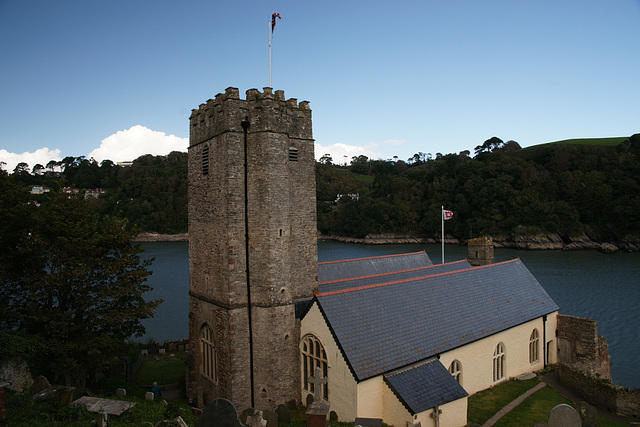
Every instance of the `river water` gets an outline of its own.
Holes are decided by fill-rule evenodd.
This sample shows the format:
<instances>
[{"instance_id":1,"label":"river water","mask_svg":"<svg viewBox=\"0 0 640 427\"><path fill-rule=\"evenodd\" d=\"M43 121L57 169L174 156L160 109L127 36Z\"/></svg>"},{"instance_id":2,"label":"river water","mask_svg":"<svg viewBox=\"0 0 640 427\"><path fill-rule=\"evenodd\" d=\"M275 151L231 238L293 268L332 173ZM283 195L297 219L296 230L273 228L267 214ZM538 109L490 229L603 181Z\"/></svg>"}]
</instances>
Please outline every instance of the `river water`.
<instances>
[{"instance_id":1,"label":"river water","mask_svg":"<svg viewBox=\"0 0 640 427\"><path fill-rule=\"evenodd\" d=\"M640 274L640 253L603 254L596 251L528 251L509 249L495 249L495 258L497 262L519 257L558 305L562 314L598 319L599 333L607 339L612 365L612 376L616 384L640 389ZM160 305L154 318L142 321L148 332L141 340L153 339L157 341L186 338L188 334L188 290L189 286L188 243L184 242L145 243L143 258L152 257L156 258L151 268L153 273L147 281L154 289L145 296L150 299L162 298L164 302ZM425 249L434 264L441 263L441 245L362 245L320 240L318 247L318 261L326 261L420 251ZM466 246L445 246L445 260L449 262L463 259L467 257Z\"/></svg>"}]
</instances>

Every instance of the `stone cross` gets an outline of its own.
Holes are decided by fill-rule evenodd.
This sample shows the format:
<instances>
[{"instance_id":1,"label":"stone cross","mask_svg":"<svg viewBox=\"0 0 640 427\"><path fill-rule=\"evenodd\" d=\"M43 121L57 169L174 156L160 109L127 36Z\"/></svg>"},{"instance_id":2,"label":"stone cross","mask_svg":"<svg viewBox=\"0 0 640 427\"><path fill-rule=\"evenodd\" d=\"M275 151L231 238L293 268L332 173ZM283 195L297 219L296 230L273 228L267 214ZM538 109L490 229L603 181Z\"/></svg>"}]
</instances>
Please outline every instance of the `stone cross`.
<instances>
[{"instance_id":1,"label":"stone cross","mask_svg":"<svg viewBox=\"0 0 640 427\"><path fill-rule=\"evenodd\" d=\"M327 384L328 380L326 377L322 377L322 369L318 366L315 370L315 375L311 377L308 381L314 385L314 402L322 402L323 398L322 399L321 384Z\"/></svg>"}]
</instances>

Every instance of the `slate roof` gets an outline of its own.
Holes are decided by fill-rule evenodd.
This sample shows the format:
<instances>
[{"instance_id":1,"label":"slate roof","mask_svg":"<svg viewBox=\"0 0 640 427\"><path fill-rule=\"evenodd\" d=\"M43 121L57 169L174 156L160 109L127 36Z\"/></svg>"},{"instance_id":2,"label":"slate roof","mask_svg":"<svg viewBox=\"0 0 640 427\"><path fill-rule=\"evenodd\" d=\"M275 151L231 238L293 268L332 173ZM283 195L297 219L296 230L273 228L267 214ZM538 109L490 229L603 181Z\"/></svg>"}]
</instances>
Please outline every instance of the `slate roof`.
<instances>
[{"instance_id":1,"label":"slate roof","mask_svg":"<svg viewBox=\"0 0 640 427\"><path fill-rule=\"evenodd\" d=\"M391 375L385 375L384 379L400 400L409 410L412 415L422 412L431 408L445 404L469 395L442 364L439 360L433 359L423 364Z\"/></svg>"},{"instance_id":2,"label":"slate roof","mask_svg":"<svg viewBox=\"0 0 640 427\"><path fill-rule=\"evenodd\" d=\"M420 252L382 256L363 258L349 260L322 262L318 263L318 281L323 282L363 276L368 275L386 273L419 267L430 266L433 264L424 250Z\"/></svg>"},{"instance_id":3,"label":"slate roof","mask_svg":"<svg viewBox=\"0 0 640 427\"><path fill-rule=\"evenodd\" d=\"M557 306L521 261L518 259L486 266L465 268L461 262L453 270L397 281L386 281L382 275L379 282L355 287L343 287L329 291L322 284L315 298L358 382L412 364L558 310Z\"/></svg>"},{"instance_id":4,"label":"slate roof","mask_svg":"<svg viewBox=\"0 0 640 427\"><path fill-rule=\"evenodd\" d=\"M404 270L369 275L338 280L327 281L318 283L318 291L321 293L331 292L339 290L350 289L381 283L385 283L400 281L404 281L424 276L442 273L472 267L466 260L462 260L454 262L443 264L423 266Z\"/></svg>"}]
</instances>

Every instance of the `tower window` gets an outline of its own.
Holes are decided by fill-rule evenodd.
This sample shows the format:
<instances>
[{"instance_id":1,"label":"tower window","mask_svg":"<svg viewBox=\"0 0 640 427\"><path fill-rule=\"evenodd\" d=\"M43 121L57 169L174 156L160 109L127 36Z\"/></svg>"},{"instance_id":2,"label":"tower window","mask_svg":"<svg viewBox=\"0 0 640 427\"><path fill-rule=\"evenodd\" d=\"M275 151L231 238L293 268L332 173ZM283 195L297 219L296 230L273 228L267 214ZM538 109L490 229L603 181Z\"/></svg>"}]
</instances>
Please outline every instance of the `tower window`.
<instances>
[{"instance_id":1,"label":"tower window","mask_svg":"<svg viewBox=\"0 0 640 427\"><path fill-rule=\"evenodd\" d=\"M203 175L207 175L209 172L209 147L208 145L204 145L202 152L201 160L202 172Z\"/></svg>"},{"instance_id":2,"label":"tower window","mask_svg":"<svg viewBox=\"0 0 640 427\"><path fill-rule=\"evenodd\" d=\"M289 161L293 161L297 162L298 160L298 154L299 150L295 147L291 146L289 149Z\"/></svg>"},{"instance_id":3,"label":"tower window","mask_svg":"<svg viewBox=\"0 0 640 427\"><path fill-rule=\"evenodd\" d=\"M216 383L217 379L216 352L213 334L213 330L206 324L202 326L200 333L200 370L203 375Z\"/></svg>"}]
</instances>

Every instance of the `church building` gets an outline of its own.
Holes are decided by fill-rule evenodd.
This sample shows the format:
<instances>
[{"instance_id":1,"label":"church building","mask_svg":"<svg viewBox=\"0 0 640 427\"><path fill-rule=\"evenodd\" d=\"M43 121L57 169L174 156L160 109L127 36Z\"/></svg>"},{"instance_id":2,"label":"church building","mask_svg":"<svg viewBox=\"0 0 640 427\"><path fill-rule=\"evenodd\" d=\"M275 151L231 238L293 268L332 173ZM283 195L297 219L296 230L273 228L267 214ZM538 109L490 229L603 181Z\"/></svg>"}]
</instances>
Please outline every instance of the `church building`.
<instances>
[{"instance_id":1,"label":"church building","mask_svg":"<svg viewBox=\"0 0 640 427\"><path fill-rule=\"evenodd\" d=\"M233 402L240 412L245 408L272 409L282 403L307 401L309 395L321 395L340 420L352 422L357 418L381 419L390 425L465 426L468 396L508 379L540 369L556 360L555 330L558 308L519 259L500 263L480 262L493 256L482 244L468 260L434 266L425 252L343 261L317 263L317 240L314 145L309 102L285 98L283 91L250 89L242 100L237 89L229 88L193 111L190 118L189 175L190 354L187 366L187 394L201 407L220 396ZM318 385L311 377L318 367L328 381Z\"/></svg>"},{"instance_id":2,"label":"church building","mask_svg":"<svg viewBox=\"0 0 640 427\"><path fill-rule=\"evenodd\" d=\"M302 399L314 391L308 377L318 365L329 379L321 392L340 419L345 421L360 418L382 419L387 425L404 426L419 422L423 426L464 426L467 422L467 396L519 375L543 369L546 363L555 363L555 338L557 306L519 259L474 267L464 260L434 266L425 252L322 263L318 266L319 285L313 303L302 319L301 337L302 379Z\"/></svg>"}]
</instances>

